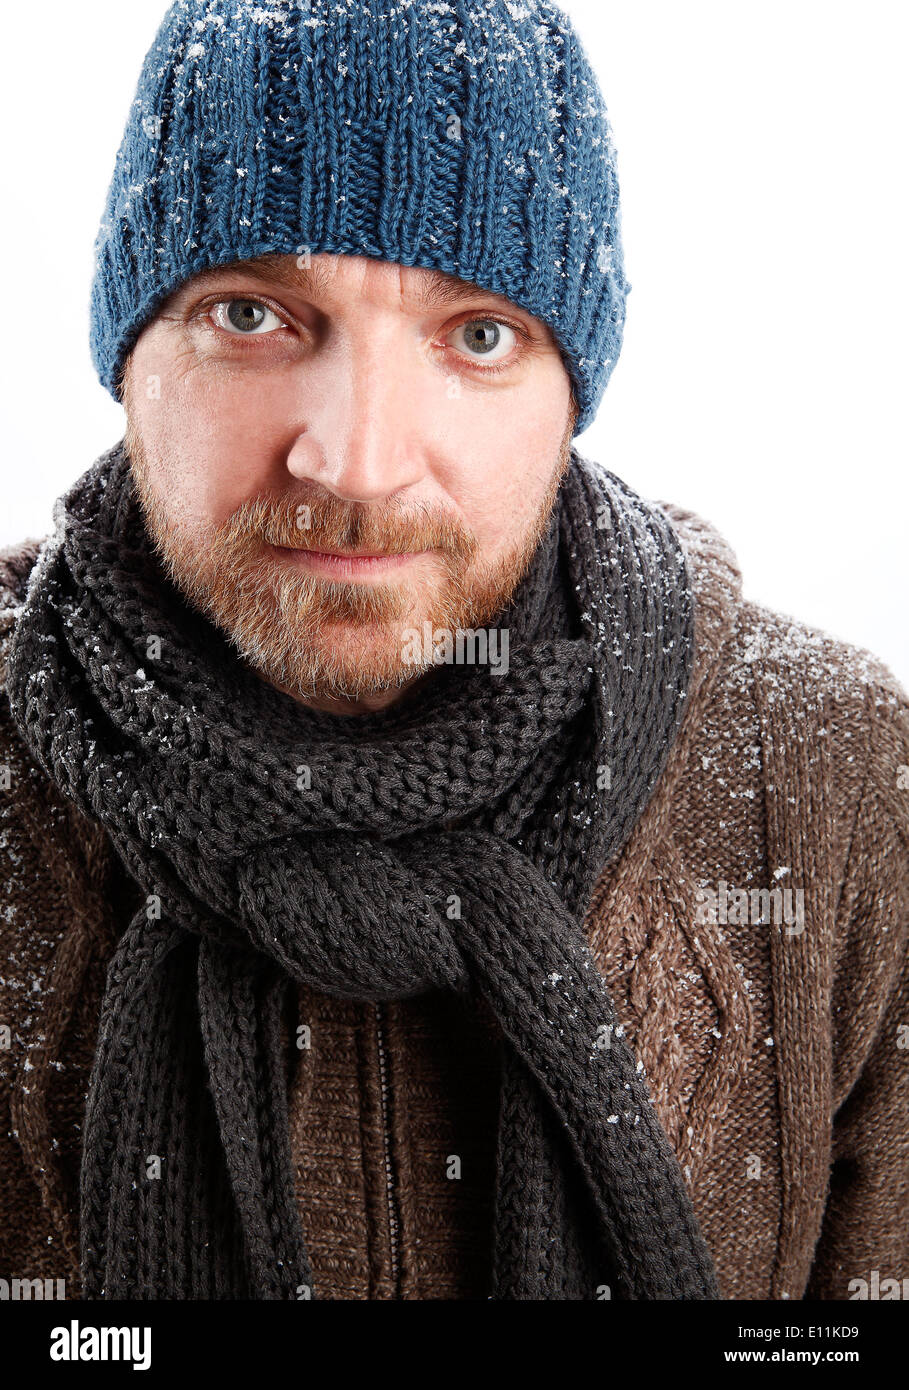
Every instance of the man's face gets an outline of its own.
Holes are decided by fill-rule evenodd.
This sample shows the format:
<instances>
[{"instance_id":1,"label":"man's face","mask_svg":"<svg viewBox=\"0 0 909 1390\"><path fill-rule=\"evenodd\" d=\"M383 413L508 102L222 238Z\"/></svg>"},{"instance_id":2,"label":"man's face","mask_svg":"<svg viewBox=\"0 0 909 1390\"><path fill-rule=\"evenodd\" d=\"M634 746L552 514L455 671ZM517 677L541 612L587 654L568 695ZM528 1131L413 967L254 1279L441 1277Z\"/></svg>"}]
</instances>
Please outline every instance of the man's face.
<instances>
[{"instance_id":1,"label":"man's face","mask_svg":"<svg viewBox=\"0 0 909 1390\"><path fill-rule=\"evenodd\" d=\"M137 340L126 373L127 444L149 531L174 583L228 634L247 661L270 683L319 708L347 713L383 707L432 667L431 655L417 665L409 632L480 628L490 623L511 597L543 535L568 458L575 416L567 373L548 327L509 301L433 271L368 258L322 254L308 260L280 254L206 271L181 286Z\"/></svg>"}]
</instances>

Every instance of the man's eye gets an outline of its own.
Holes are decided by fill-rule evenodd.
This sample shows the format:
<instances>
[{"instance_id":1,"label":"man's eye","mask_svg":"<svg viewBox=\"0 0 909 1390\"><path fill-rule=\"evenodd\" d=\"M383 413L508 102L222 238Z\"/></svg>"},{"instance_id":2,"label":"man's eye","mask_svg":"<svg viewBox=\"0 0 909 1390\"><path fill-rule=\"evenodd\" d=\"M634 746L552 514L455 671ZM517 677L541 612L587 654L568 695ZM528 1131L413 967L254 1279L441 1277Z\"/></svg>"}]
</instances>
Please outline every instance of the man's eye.
<instances>
[{"instance_id":1,"label":"man's eye","mask_svg":"<svg viewBox=\"0 0 909 1390\"><path fill-rule=\"evenodd\" d=\"M453 336L461 339L461 343L454 343L458 350L465 350L467 354L485 362L495 362L507 357L512 350L516 341L516 335L513 329L503 322L490 319L478 319L465 322L455 329Z\"/></svg>"},{"instance_id":2,"label":"man's eye","mask_svg":"<svg viewBox=\"0 0 909 1390\"><path fill-rule=\"evenodd\" d=\"M264 303L252 299L238 298L214 304L211 311L212 317L217 326L236 335L250 336L263 334L284 326L281 319Z\"/></svg>"}]
</instances>

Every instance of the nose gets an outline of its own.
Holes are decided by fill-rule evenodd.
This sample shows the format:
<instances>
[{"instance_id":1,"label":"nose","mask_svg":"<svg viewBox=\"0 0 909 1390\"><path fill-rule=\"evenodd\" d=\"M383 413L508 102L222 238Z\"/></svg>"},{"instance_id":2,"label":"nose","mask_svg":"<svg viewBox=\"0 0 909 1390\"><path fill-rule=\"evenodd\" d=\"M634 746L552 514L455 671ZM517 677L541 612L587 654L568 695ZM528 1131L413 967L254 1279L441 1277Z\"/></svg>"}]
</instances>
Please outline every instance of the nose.
<instances>
[{"instance_id":1,"label":"nose","mask_svg":"<svg viewBox=\"0 0 909 1390\"><path fill-rule=\"evenodd\" d=\"M425 408L425 383L421 389L418 353L407 354L398 339L398 329L389 333L359 334L331 364L330 372L325 363L304 387L308 406L306 432L298 438L288 456L287 467L296 476L314 480L341 499L366 503L380 501L419 483L427 472L421 429Z\"/></svg>"}]
</instances>

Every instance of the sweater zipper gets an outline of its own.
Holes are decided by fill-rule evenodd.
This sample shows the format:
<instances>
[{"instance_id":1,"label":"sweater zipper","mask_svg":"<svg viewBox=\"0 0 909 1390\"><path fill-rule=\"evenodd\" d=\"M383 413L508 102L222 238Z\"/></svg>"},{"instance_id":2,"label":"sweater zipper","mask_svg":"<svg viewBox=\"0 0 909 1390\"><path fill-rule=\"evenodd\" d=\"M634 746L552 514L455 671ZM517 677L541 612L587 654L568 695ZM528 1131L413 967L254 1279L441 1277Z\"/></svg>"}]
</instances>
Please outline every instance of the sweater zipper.
<instances>
[{"instance_id":1,"label":"sweater zipper","mask_svg":"<svg viewBox=\"0 0 909 1390\"><path fill-rule=\"evenodd\" d=\"M389 1091L387 1057L383 1028L384 1014L382 1004L374 1002L380 1082L383 1144L391 1271L394 1298L399 1297L399 1238L391 1154L391 1139L389 1115Z\"/></svg>"}]
</instances>

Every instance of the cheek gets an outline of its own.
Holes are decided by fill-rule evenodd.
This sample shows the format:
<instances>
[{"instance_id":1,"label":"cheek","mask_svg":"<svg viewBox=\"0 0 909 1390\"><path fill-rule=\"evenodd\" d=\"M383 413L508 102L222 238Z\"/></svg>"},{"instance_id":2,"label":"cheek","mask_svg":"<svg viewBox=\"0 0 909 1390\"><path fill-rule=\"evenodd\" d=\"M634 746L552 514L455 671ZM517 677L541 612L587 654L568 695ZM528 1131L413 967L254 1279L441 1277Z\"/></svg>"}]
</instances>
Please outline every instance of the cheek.
<instances>
[{"instance_id":1,"label":"cheek","mask_svg":"<svg viewBox=\"0 0 909 1390\"><path fill-rule=\"evenodd\" d=\"M160 380L160 395L134 390L132 415L143 443L151 483L171 513L188 530L209 522L221 526L242 503L280 484L282 450L287 442L281 426L286 405L274 384L248 375L181 370L171 357L165 370L149 371L150 380Z\"/></svg>"},{"instance_id":2,"label":"cheek","mask_svg":"<svg viewBox=\"0 0 909 1390\"><path fill-rule=\"evenodd\" d=\"M456 500L488 559L505 554L538 516L559 465L559 458L565 431L568 397L566 390L564 405L549 400L544 406L526 399L520 407L510 403L507 409L472 412L472 419L455 422L447 434L445 455L452 465L445 486Z\"/></svg>"}]
</instances>

